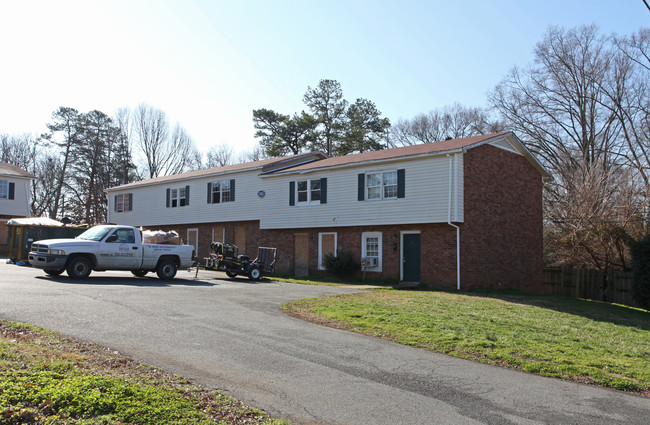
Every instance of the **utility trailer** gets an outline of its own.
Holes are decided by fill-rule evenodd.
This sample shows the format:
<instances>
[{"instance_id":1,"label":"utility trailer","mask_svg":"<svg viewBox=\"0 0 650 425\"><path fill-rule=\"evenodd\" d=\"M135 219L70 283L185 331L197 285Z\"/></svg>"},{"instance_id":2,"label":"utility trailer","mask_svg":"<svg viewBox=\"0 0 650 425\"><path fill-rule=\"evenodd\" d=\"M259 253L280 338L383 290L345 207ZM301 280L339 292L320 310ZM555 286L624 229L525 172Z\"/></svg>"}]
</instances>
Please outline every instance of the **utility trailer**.
<instances>
[{"instance_id":1,"label":"utility trailer","mask_svg":"<svg viewBox=\"0 0 650 425\"><path fill-rule=\"evenodd\" d=\"M239 275L246 275L252 281L258 281L262 276L274 274L276 253L276 248L262 247L258 247L258 254L257 258L251 261L249 256L243 255L238 255L238 246L231 244L223 244L219 242L212 242L210 256L207 260L206 268L225 272L228 277L233 278Z\"/></svg>"}]
</instances>

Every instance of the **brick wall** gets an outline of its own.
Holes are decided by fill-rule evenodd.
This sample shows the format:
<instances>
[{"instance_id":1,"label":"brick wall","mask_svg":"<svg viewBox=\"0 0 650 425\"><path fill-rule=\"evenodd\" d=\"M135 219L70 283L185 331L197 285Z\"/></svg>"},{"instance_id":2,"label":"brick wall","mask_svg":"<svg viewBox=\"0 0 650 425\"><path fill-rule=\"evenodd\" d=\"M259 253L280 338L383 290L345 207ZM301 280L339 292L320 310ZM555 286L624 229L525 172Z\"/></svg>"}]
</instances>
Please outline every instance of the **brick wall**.
<instances>
[{"instance_id":1,"label":"brick wall","mask_svg":"<svg viewBox=\"0 0 650 425\"><path fill-rule=\"evenodd\" d=\"M464 287L518 288L539 292L543 292L542 213L542 181L539 173L524 157L487 145L468 150L464 159L465 187L464 204L464 223L461 228L461 282Z\"/></svg>"},{"instance_id":2,"label":"brick wall","mask_svg":"<svg viewBox=\"0 0 650 425\"><path fill-rule=\"evenodd\" d=\"M246 248L245 253L240 249L239 253L255 258L257 254L257 248L261 246L277 248L276 273L292 274L294 269L294 233L307 233L309 242L309 274L312 276L326 273L318 270L318 247L319 233L337 232L337 250L342 251L351 251L359 262L361 258L362 232L382 232L382 273L366 272L367 279L378 278L398 282L400 277L401 231L419 231L421 238L421 279L424 284L434 287L452 289L456 287L455 230L446 224L406 225L354 227L311 228L276 230L260 230L258 221L198 224L170 226L157 226L146 229L153 230L176 230L185 243L188 228L199 228L199 251L197 256L200 260L208 256L211 242L213 228L226 228L226 243L235 243L235 227L245 228Z\"/></svg>"}]
</instances>

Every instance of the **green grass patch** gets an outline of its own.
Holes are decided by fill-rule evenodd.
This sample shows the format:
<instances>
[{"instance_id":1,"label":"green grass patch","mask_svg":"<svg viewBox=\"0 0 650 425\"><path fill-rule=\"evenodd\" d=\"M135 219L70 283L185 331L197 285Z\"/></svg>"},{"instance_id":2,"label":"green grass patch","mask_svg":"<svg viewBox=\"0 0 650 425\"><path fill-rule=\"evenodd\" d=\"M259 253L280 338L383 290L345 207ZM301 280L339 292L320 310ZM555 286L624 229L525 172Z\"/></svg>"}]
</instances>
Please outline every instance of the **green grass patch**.
<instances>
[{"instance_id":1,"label":"green grass patch","mask_svg":"<svg viewBox=\"0 0 650 425\"><path fill-rule=\"evenodd\" d=\"M0 424L152 424L287 424L287 421L270 419L265 413L247 406L217 391L200 387L181 377L166 373L102 347L65 337L21 323L0 321Z\"/></svg>"},{"instance_id":2,"label":"green grass patch","mask_svg":"<svg viewBox=\"0 0 650 425\"><path fill-rule=\"evenodd\" d=\"M297 301L284 306L282 310L294 316L420 348L537 374L650 395L650 313L629 307L598 302L512 293L463 294L446 292L381 290Z\"/></svg>"},{"instance_id":3,"label":"green grass patch","mask_svg":"<svg viewBox=\"0 0 650 425\"><path fill-rule=\"evenodd\" d=\"M398 283L393 280L385 280L369 279L365 280L359 279L343 279L330 275L324 274L319 276L313 276L298 278L288 275L275 275L267 278L273 281L284 282L307 285L340 286L379 286L389 288L391 288Z\"/></svg>"}]
</instances>

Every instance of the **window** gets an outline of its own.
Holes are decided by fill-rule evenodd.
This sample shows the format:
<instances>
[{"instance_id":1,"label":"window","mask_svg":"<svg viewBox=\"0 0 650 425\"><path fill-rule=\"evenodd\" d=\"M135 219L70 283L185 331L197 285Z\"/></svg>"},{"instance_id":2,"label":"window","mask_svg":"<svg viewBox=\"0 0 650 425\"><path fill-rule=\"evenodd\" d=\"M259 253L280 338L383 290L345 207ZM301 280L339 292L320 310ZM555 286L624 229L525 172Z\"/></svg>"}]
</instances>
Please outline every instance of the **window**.
<instances>
[{"instance_id":1,"label":"window","mask_svg":"<svg viewBox=\"0 0 650 425\"><path fill-rule=\"evenodd\" d=\"M391 199L405 198L405 169L397 169L399 170L368 173L363 173L358 175L358 201L370 200Z\"/></svg>"},{"instance_id":2,"label":"window","mask_svg":"<svg viewBox=\"0 0 650 425\"><path fill-rule=\"evenodd\" d=\"M132 194L130 193L128 194L121 194L115 195L115 201L114 210L117 212L121 212L132 211Z\"/></svg>"},{"instance_id":3,"label":"window","mask_svg":"<svg viewBox=\"0 0 650 425\"><path fill-rule=\"evenodd\" d=\"M397 199L397 171L392 171L390 172L384 172L368 174L366 176L367 200L379 199Z\"/></svg>"},{"instance_id":4,"label":"window","mask_svg":"<svg viewBox=\"0 0 650 425\"><path fill-rule=\"evenodd\" d=\"M370 267L366 270L380 272L382 271L382 232L362 232L362 250L361 257L364 258L374 259L376 266Z\"/></svg>"},{"instance_id":5,"label":"window","mask_svg":"<svg viewBox=\"0 0 650 425\"><path fill-rule=\"evenodd\" d=\"M208 183L208 203L216 203L233 202L234 200L235 180L221 180Z\"/></svg>"},{"instance_id":6,"label":"window","mask_svg":"<svg viewBox=\"0 0 650 425\"><path fill-rule=\"evenodd\" d=\"M14 199L14 195L15 183L7 181L8 180L0 180L0 199L7 199L12 200Z\"/></svg>"},{"instance_id":7,"label":"window","mask_svg":"<svg viewBox=\"0 0 650 425\"><path fill-rule=\"evenodd\" d=\"M190 193L190 189L189 185L182 188L172 189L167 189L167 196L166 206L169 208L181 207L189 205Z\"/></svg>"},{"instance_id":8,"label":"window","mask_svg":"<svg viewBox=\"0 0 650 425\"><path fill-rule=\"evenodd\" d=\"M297 198L299 204L309 204L313 203L320 204L321 194L321 184L320 180L307 180L303 181L297 181Z\"/></svg>"},{"instance_id":9,"label":"window","mask_svg":"<svg viewBox=\"0 0 650 425\"><path fill-rule=\"evenodd\" d=\"M111 242L118 243L135 243L135 234L133 229L127 229L119 228L112 234L115 235L117 239Z\"/></svg>"},{"instance_id":10,"label":"window","mask_svg":"<svg viewBox=\"0 0 650 425\"><path fill-rule=\"evenodd\" d=\"M289 199L290 206L298 205L327 204L327 178L322 178L320 179L307 180L292 182L290 182L290 188Z\"/></svg>"}]
</instances>

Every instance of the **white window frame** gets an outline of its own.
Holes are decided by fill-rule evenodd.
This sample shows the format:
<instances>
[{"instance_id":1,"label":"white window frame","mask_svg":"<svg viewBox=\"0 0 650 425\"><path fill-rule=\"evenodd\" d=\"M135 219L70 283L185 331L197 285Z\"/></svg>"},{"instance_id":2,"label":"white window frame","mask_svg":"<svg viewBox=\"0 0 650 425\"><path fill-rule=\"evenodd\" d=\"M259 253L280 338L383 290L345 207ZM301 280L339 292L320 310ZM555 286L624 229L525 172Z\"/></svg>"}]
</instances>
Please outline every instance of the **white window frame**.
<instances>
[{"instance_id":1,"label":"white window frame","mask_svg":"<svg viewBox=\"0 0 650 425\"><path fill-rule=\"evenodd\" d=\"M131 193L126 193L122 194L118 194L116 195L117 199L116 207L115 211L119 213L122 212L132 211L132 206L130 202L129 203L129 199L131 199L132 195Z\"/></svg>"},{"instance_id":2,"label":"white window frame","mask_svg":"<svg viewBox=\"0 0 650 425\"><path fill-rule=\"evenodd\" d=\"M178 189L178 206L181 207L186 206L186 188L184 187Z\"/></svg>"},{"instance_id":3,"label":"white window frame","mask_svg":"<svg viewBox=\"0 0 650 425\"><path fill-rule=\"evenodd\" d=\"M173 208L182 207L186 206L186 187L179 188L174 188L170 189L170 207Z\"/></svg>"},{"instance_id":4,"label":"white window frame","mask_svg":"<svg viewBox=\"0 0 650 425\"><path fill-rule=\"evenodd\" d=\"M9 182L8 180L0 179L0 199L8 200L9 196Z\"/></svg>"},{"instance_id":5,"label":"white window frame","mask_svg":"<svg viewBox=\"0 0 650 425\"><path fill-rule=\"evenodd\" d=\"M232 202L231 197L231 179L221 180L213 181L212 184L211 203L219 203ZM215 202L214 195L218 192L219 194L219 200ZM227 200L224 198L227 196Z\"/></svg>"},{"instance_id":6,"label":"white window frame","mask_svg":"<svg viewBox=\"0 0 650 425\"><path fill-rule=\"evenodd\" d=\"M368 257L367 248L367 243L368 239L373 238L377 238L378 244L377 263L378 263L377 267L367 268L366 271L382 272L382 252L383 248L382 237L382 232L363 232L361 239L361 258Z\"/></svg>"},{"instance_id":7,"label":"white window frame","mask_svg":"<svg viewBox=\"0 0 650 425\"><path fill-rule=\"evenodd\" d=\"M320 200L321 193L321 179L319 178L317 179L313 179L296 181L295 189L295 193L296 205L321 205L321 198ZM300 201L300 197L299 195L301 192L306 193L307 197L307 201ZM306 190L301 191L299 188L301 183L306 183ZM318 199L314 200L312 195L314 192L318 192ZM318 189L316 190L313 189L313 184L318 184Z\"/></svg>"},{"instance_id":8,"label":"white window frame","mask_svg":"<svg viewBox=\"0 0 650 425\"><path fill-rule=\"evenodd\" d=\"M365 195L366 200L373 201L387 199L397 199L398 188L398 184L397 169L388 171L366 172ZM371 180L370 177L370 176L379 175L379 184L371 186L369 185ZM391 175L389 174L393 174L395 180L394 184L387 185L385 182L386 176ZM370 189L375 189L379 187L379 197L370 197ZM386 196L386 190L390 187L394 187L394 196Z\"/></svg>"},{"instance_id":9,"label":"white window frame","mask_svg":"<svg viewBox=\"0 0 650 425\"><path fill-rule=\"evenodd\" d=\"M319 234L318 245L318 270L325 270L325 266L322 261L323 257L322 246L322 237L325 235L334 235L334 256L337 256L338 245L338 241L337 232L323 232Z\"/></svg>"}]
</instances>

